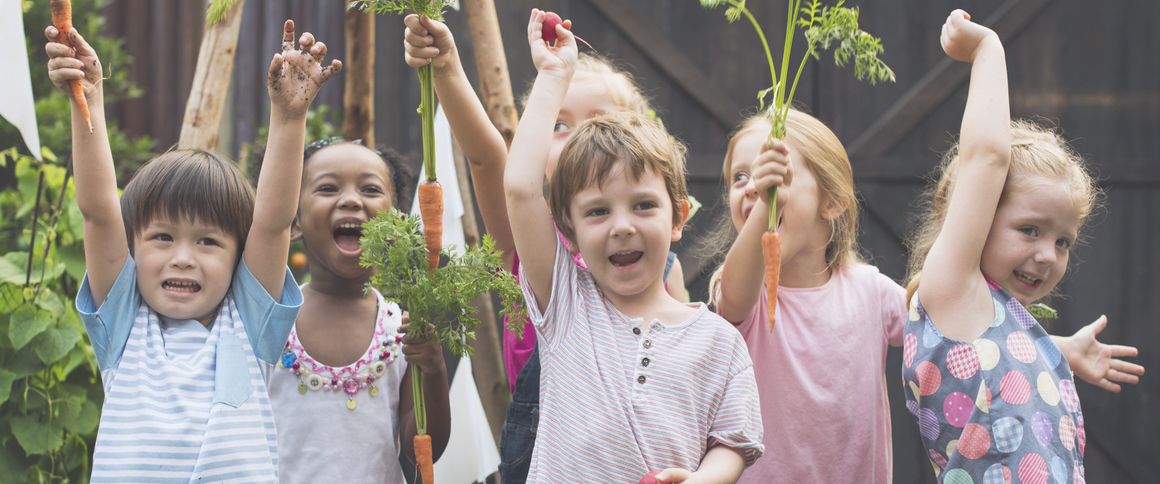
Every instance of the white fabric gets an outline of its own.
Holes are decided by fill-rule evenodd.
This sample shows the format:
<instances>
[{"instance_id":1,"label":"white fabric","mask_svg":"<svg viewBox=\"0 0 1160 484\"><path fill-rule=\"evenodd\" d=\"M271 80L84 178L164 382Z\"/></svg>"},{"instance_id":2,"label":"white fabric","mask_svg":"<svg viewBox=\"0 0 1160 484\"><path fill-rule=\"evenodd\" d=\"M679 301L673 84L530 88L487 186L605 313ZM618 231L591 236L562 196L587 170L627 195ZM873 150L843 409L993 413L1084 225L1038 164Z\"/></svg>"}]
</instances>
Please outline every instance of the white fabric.
<instances>
[{"instance_id":1,"label":"white fabric","mask_svg":"<svg viewBox=\"0 0 1160 484\"><path fill-rule=\"evenodd\" d=\"M19 130L28 149L37 159L41 160L41 149L37 126L25 38L21 0L0 0L0 45L8 46L0 51L0 68L5 74L0 77L0 93L3 93L4 102L0 103L0 115Z\"/></svg>"},{"instance_id":2,"label":"white fabric","mask_svg":"<svg viewBox=\"0 0 1160 484\"><path fill-rule=\"evenodd\" d=\"M453 484L481 482L497 470L501 462L498 450L475 385L470 358L461 358L449 392L453 425L447 447L441 459L435 463L435 474L441 483ZM435 124L436 146L436 175L443 188L444 211L443 216L444 223L443 242L444 247L454 245L457 249L456 253L462 253L465 241L462 219L465 210L458 182L456 167L453 161L452 134L444 112L440 106L436 111ZM417 193L411 209L412 216L419 213ZM420 179L426 178L421 169Z\"/></svg>"}]
</instances>

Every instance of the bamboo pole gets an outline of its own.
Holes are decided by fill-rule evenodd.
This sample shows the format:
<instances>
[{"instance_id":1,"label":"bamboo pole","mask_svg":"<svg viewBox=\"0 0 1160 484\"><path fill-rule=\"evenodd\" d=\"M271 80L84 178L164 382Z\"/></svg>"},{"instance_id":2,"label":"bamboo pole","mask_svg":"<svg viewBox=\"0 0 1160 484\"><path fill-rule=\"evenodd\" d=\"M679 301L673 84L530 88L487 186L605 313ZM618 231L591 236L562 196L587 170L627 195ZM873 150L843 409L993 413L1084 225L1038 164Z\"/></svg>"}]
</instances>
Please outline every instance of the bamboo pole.
<instances>
[{"instance_id":1,"label":"bamboo pole","mask_svg":"<svg viewBox=\"0 0 1160 484\"><path fill-rule=\"evenodd\" d=\"M346 55L344 60L345 82L343 99L344 109L343 136L349 140L363 139L368 147L374 147L374 71L375 49L375 16L366 14L356 9L346 10L344 18Z\"/></svg>"},{"instance_id":2,"label":"bamboo pole","mask_svg":"<svg viewBox=\"0 0 1160 484\"><path fill-rule=\"evenodd\" d=\"M464 4L471 34L480 81L481 98L490 119L502 135L506 144L510 147L518 120L494 0L466 0ZM484 305L479 314L485 315L477 329L472 361L476 384L495 439L498 444L511 395L503 362L500 338L501 330L498 326L490 296L476 301ZM466 167L462 156L456 156L456 162L465 201L471 200ZM474 203L465 204L465 233L473 232L478 241L478 229L474 219ZM469 215L472 220L471 225L467 226Z\"/></svg>"},{"instance_id":3,"label":"bamboo pole","mask_svg":"<svg viewBox=\"0 0 1160 484\"><path fill-rule=\"evenodd\" d=\"M219 127L233 69L244 0L239 0L228 10L225 19L206 28L199 51L197 63L190 95L187 103L177 149L192 149L215 150L218 143Z\"/></svg>"}]
</instances>

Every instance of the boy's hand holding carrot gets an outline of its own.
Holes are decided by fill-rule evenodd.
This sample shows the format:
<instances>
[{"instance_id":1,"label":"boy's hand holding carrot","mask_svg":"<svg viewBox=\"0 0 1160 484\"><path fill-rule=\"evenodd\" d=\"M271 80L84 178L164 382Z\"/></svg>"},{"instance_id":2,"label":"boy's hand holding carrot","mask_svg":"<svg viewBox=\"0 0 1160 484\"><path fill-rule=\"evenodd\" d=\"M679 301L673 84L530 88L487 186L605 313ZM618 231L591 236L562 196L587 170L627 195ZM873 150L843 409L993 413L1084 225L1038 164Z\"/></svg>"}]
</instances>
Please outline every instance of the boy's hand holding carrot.
<instances>
[{"instance_id":1,"label":"boy's hand holding carrot","mask_svg":"<svg viewBox=\"0 0 1160 484\"><path fill-rule=\"evenodd\" d=\"M102 68L97 55L90 45L82 38L74 27L67 32L63 32L51 25L45 28L45 36L49 42L46 46L46 52L49 57L49 76L53 83L73 100L74 107L79 107L77 99L70 83L75 80L80 82L87 103L92 105L95 110L103 105L102 90ZM71 41L72 47L64 44L66 40Z\"/></svg>"},{"instance_id":2,"label":"boy's hand holding carrot","mask_svg":"<svg viewBox=\"0 0 1160 484\"><path fill-rule=\"evenodd\" d=\"M404 23L406 27L404 36L405 58L408 65L417 68L431 63L436 72L442 74L449 74L443 71L449 67L454 67L455 61L458 57L453 34L445 24L427 17L411 14L404 18Z\"/></svg>"},{"instance_id":3,"label":"boy's hand holding carrot","mask_svg":"<svg viewBox=\"0 0 1160 484\"><path fill-rule=\"evenodd\" d=\"M305 117L307 110L323 84L342 69L342 62L334 58L328 66L321 65L328 48L321 42L316 42L312 34L304 32L299 39L299 48L294 47L294 22L288 19L284 25L282 44L282 52L274 55L268 75L268 89L272 105L271 113L290 118Z\"/></svg>"}]
</instances>

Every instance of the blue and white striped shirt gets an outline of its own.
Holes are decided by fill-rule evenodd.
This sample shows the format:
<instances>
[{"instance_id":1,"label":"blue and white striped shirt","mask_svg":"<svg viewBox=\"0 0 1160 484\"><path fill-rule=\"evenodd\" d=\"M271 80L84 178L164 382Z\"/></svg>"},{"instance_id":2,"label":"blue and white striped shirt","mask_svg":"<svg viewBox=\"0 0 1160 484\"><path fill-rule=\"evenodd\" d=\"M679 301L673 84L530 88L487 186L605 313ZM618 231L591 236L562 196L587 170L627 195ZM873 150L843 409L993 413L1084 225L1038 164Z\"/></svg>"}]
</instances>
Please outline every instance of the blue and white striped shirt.
<instances>
[{"instance_id":1,"label":"blue and white striped shirt","mask_svg":"<svg viewBox=\"0 0 1160 484\"><path fill-rule=\"evenodd\" d=\"M173 320L158 314L143 301L136 285L136 264L130 256L104 302L97 309L86 277L77 296L77 307L91 340L102 375L105 397L95 449L91 482L277 482L277 441L273 417L259 360L274 364L287 338L302 301L301 292L288 270L280 304L274 301L241 260L213 326L208 329L195 320Z\"/></svg>"}]
</instances>

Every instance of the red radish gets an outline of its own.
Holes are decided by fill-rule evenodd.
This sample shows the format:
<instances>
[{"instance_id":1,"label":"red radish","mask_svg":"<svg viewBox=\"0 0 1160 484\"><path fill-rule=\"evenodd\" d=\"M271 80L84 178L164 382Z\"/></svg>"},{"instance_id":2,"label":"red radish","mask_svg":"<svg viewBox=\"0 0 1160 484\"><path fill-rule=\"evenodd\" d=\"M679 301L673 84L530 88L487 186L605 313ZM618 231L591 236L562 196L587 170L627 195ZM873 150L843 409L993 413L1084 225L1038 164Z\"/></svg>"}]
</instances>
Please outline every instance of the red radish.
<instances>
[{"instance_id":1,"label":"red radish","mask_svg":"<svg viewBox=\"0 0 1160 484\"><path fill-rule=\"evenodd\" d=\"M562 20L560 16L554 12L548 11L545 14L545 18L543 23L542 38L547 42L552 42L558 39L556 26L561 24ZM578 36L574 37L582 42L595 52L596 50L587 42Z\"/></svg>"},{"instance_id":2,"label":"red radish","mask_svg":"<svg viewBox=\"0 0 1160 484\"><path fill-rule=\"evenodd\" d=\"M659 470L651 471L641 478L638 484L660 484L660 483L655 476L661 472L663 472Z\"/></svg>"}]
</instances>

